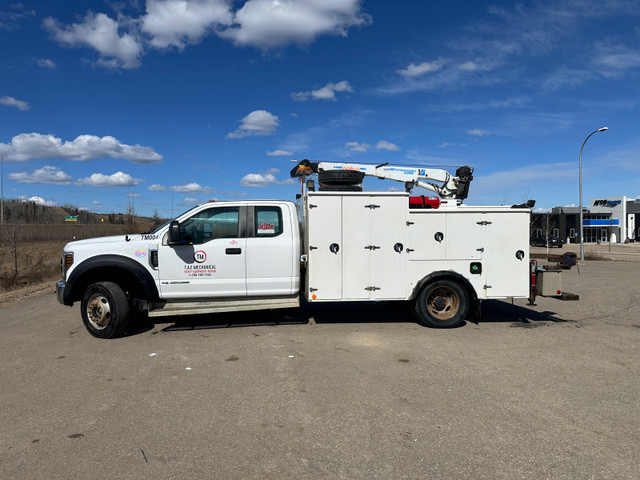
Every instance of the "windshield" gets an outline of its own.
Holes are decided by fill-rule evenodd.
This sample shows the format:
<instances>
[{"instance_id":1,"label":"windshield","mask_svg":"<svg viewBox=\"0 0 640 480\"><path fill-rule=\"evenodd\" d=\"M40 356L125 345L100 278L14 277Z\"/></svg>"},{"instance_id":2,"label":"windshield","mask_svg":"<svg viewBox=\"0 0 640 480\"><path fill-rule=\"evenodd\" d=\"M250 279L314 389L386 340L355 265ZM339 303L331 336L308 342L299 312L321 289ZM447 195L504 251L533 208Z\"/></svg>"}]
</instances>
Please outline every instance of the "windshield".
<instances>
[{"instance_id":1,"label":"windshield","mask_svg":"<svg viewBox=\"0 0 640 480\"><path fill-rule=\"evenodd\" d=\"M166 222L149 233L154 234L156 234L162 229L170 223L173 219ZM199 205L195 205L175 217L173 218L178 218L184 215L198 207L199 207Z\"/></svg>"}]
</instances>

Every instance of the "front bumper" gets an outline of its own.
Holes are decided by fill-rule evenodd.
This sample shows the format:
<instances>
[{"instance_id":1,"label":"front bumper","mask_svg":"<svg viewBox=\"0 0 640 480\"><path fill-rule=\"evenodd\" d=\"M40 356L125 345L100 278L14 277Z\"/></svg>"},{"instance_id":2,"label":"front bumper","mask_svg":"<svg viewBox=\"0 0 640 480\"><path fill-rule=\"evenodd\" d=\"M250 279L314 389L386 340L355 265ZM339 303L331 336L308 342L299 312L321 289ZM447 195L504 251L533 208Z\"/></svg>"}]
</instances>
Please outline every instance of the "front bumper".
<instances>
[{"instance_id":1,"label":"front bumper","mask_svg":"<svg viewBox=\"0 0 640 480\"><path fill-rule=\"evenodd\" d=\"M66 283L63 281L58 281L56 285L56 295L58 302L64 305L65 305L64 298L64 292L66 287Z\"/></svg>"}]
</instances>

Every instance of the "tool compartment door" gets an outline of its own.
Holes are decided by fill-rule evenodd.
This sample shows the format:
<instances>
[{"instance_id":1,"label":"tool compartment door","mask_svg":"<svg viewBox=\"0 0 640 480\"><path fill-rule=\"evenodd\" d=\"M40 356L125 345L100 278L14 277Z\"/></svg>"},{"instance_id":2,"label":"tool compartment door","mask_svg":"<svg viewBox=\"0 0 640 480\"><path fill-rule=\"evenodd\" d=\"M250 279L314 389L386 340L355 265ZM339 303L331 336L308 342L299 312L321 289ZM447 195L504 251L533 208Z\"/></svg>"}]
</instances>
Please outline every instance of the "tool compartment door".
<instances>
[{"instance_id":1,"label":"tool compartment door","mask_svg":"<svg viewBox=\"0 0 640 480\"><path fill-rule=\"evenodd\" d=\"M307 198L306 211L306 233L308 260L306 283L306 296L308 300L324 301L329 300L338 300L342 298L342 266L343 250L341 229L342 225L342 200L341 196L315 195L310 193Z\"/></svg>"},{"instance_id":2,"label":"tool compartment door","mask_svg":"<svg viewBox=\"0 0 640 480\"><path fill-rule=\"evenodd\" d=\"M361 300L370 298L370 290L366 289L371 286L371 258L372 250L366 248L371 244L371 236L372 210L366 206L373 204L371 198L367 196L344 196L343 201L343 240L344 248L342 278L344 299Z\"/></svg>"},{"instance_id":3,"label":"tool compartment door","mask_svg":"<svg viewBox=\"0 0 640 480\"><path fill-rule=\"evenodd\" d=\"M508 212L492 213L485 216L486 222L491 222L485 227L484 238L483 273L486 277L487 291L487 298L517 297L524 298L528 297L529 283L529 212L513 210ZM518 255L519 250L522 254Z\"/></svg>"},{"instance_id":4,"label":"tool compartment door","mask_svg":"<svg viewBox=\"0 0 640 480\"><path fill-rule=\"evenodd\" d=\"M405 299L407 294L407 256L406 249L408 200L406 195L343 196L343 241L344 245L342 282L344 299L362 300Z\"/></svg>"}]
</instances>

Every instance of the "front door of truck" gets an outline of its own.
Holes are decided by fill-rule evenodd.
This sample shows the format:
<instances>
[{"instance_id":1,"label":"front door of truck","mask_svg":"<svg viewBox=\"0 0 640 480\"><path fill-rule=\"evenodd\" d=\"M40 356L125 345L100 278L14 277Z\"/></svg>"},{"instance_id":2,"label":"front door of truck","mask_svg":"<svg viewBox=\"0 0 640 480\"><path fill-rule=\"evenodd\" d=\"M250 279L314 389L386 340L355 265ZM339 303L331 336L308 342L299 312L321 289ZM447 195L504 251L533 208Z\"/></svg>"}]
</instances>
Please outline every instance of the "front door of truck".
<instances>
[{"instance_id":1,"label":"front door of truck","mask_svg":"<svg viewBox=\"0 0 640 480\"><path fill-rule=\"evenodd\" d=\"M187 219L180 222L180 245L167 245L165 241L159 250L159 274L162 298L201 298L246 296L246 241L244 229L246 222L246 207L242 206L213 206L197 212Z\"/></svg>"}]
</instances>

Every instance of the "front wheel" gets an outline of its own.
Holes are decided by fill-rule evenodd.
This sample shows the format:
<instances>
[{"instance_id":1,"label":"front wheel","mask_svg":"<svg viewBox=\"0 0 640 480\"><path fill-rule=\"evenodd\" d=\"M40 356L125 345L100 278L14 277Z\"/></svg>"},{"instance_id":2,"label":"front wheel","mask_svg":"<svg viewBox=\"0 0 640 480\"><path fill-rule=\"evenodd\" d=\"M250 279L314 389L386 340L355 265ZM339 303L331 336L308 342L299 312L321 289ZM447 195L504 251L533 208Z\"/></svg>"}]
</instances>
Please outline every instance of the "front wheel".
<instances>
[{"instance_id":1,"label":"front wheel","mask_svg":"<svg viewBox=\"0 0 640 480\"><path fill-rule=\"evenodd\" d=\"M435 328L450 328L458 326L462 324L467 313L469 304L468 296L465 289L457 282L449 280L436 280L423 288L418 295L415 302L415 312L420 322L427 326Z\"/></svg>"},{"instance_id":2,"label":"front wheel","mask_svg":"<svg viewBox=\"0 0 640 480\"><path fill-rule=\"evenodd\" d=\"M83 322L86 328L92 336L99 338L112 338L117 337L123 334L129 322L130 308L128 300L124 292L120 286L112 282L101 282L90 285L85 292L81 305L81 313Z\"/></svg>"}]
</instances>

